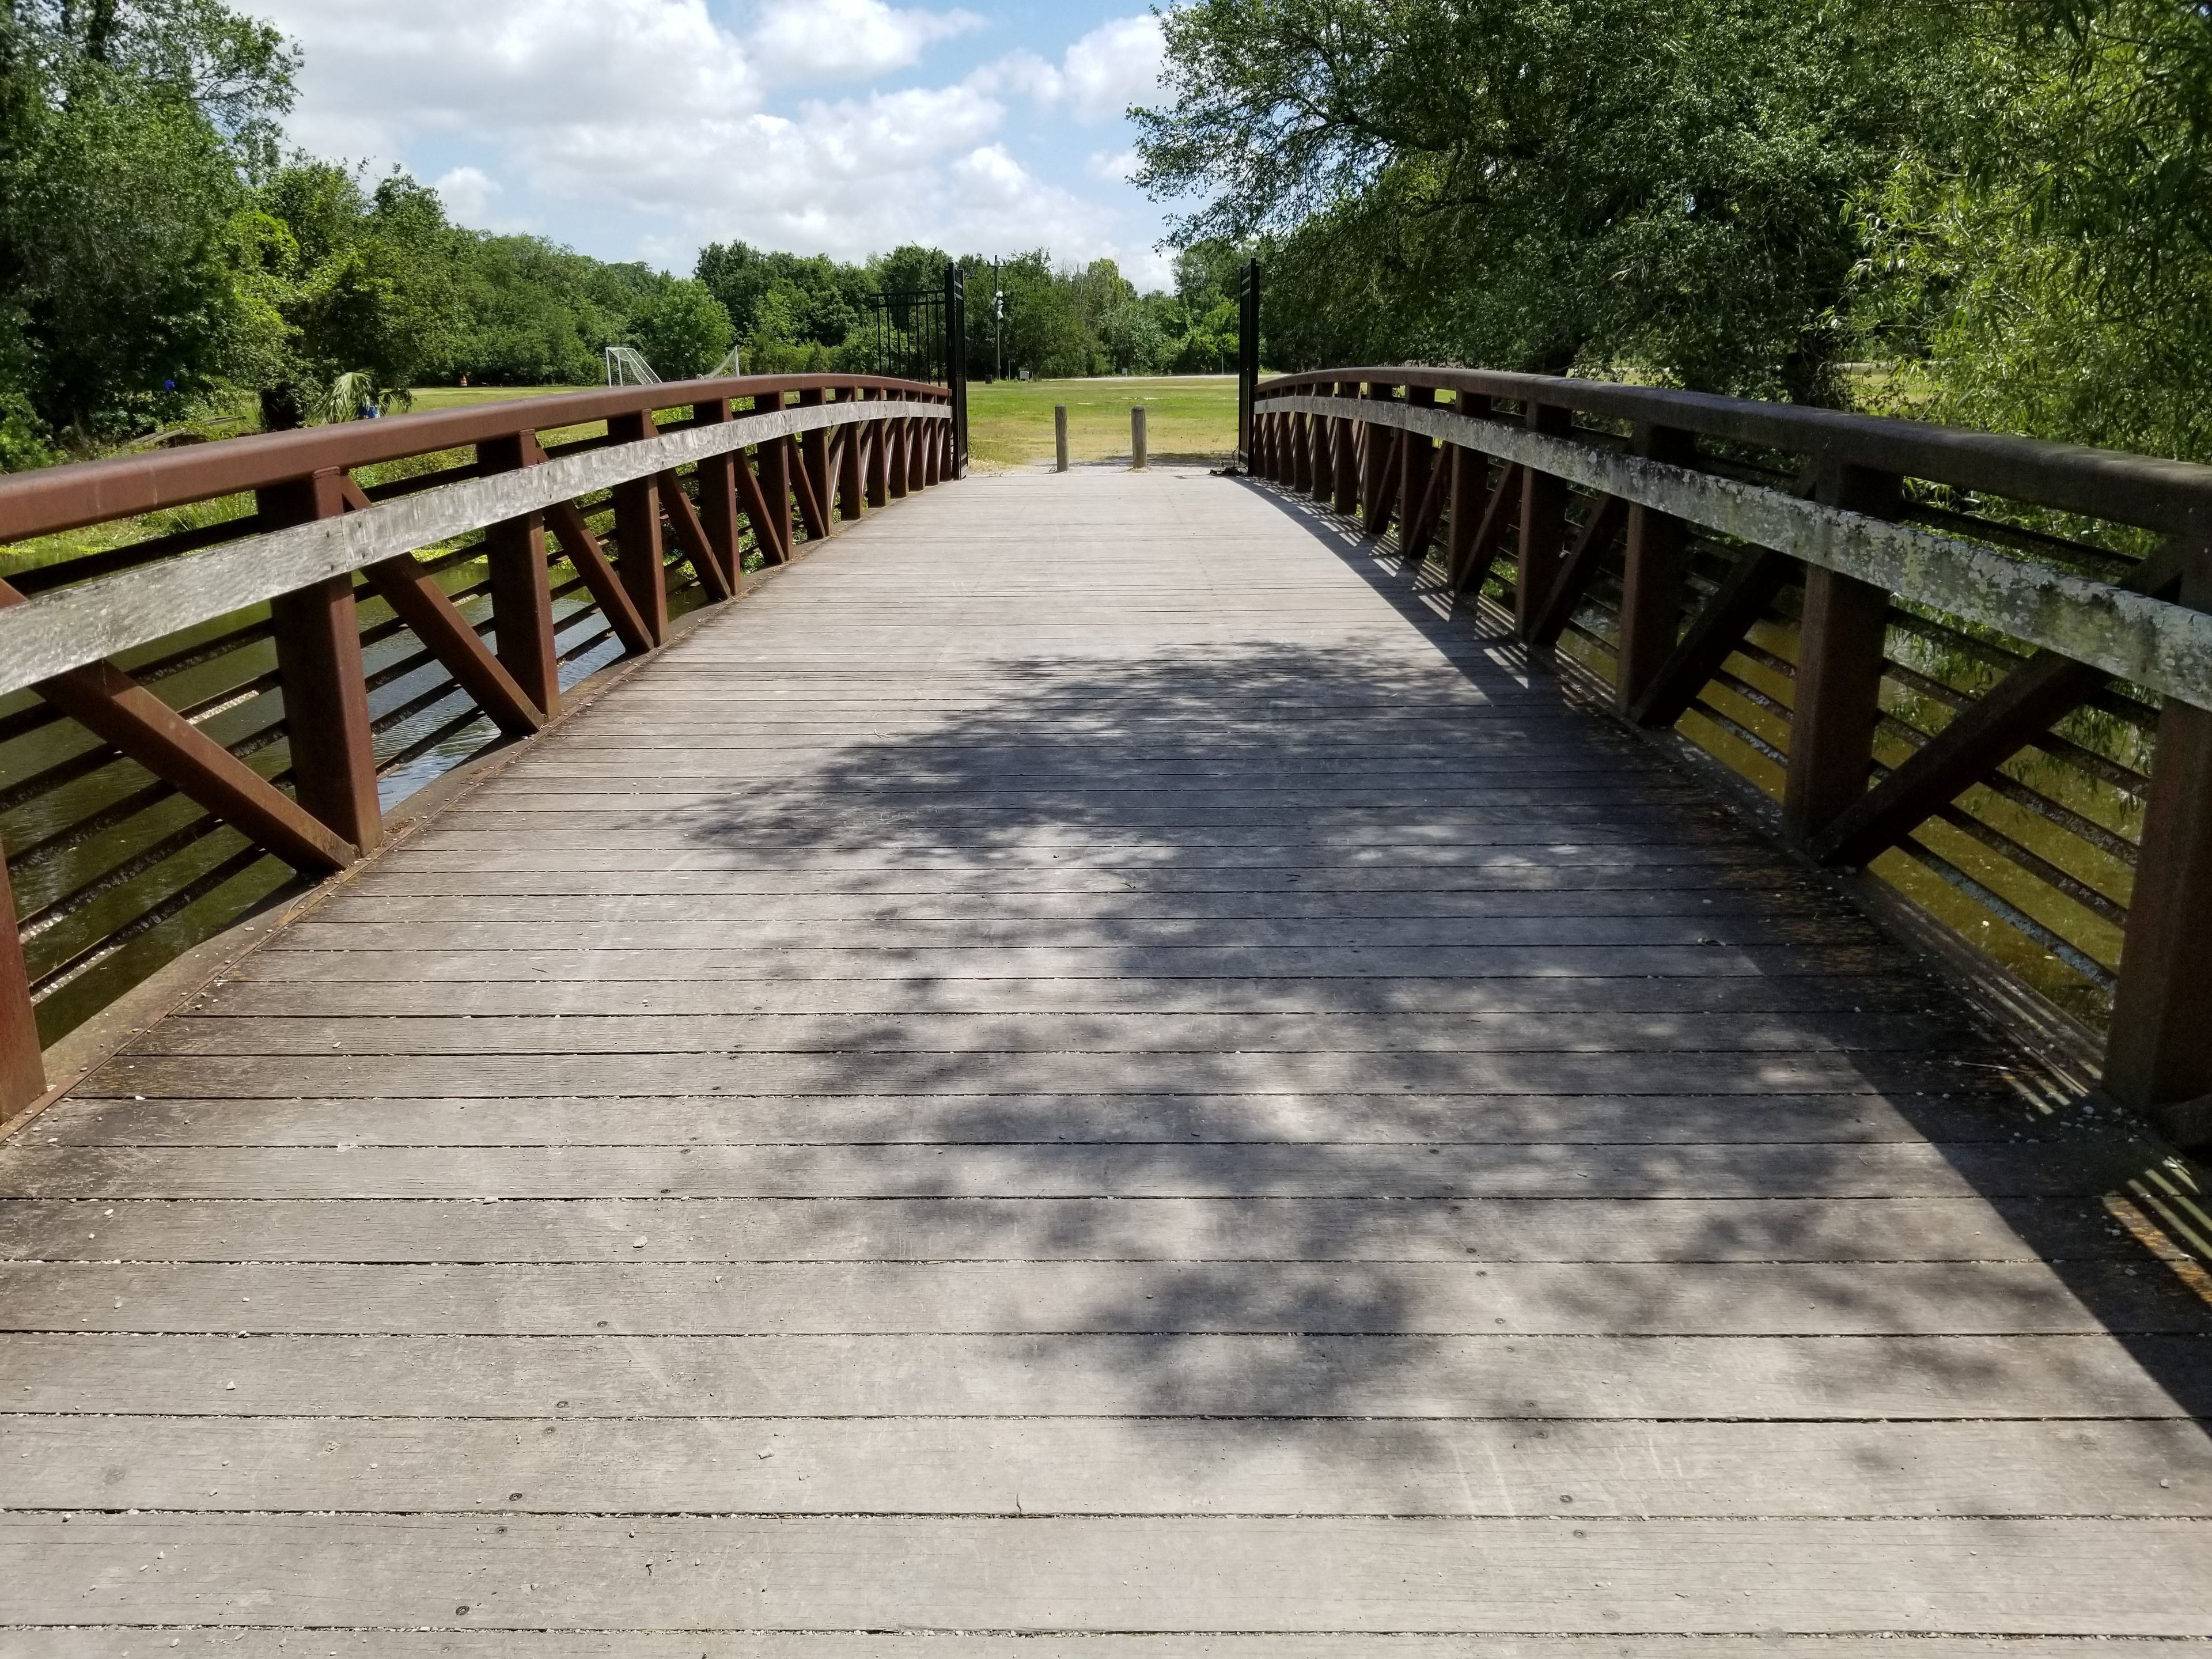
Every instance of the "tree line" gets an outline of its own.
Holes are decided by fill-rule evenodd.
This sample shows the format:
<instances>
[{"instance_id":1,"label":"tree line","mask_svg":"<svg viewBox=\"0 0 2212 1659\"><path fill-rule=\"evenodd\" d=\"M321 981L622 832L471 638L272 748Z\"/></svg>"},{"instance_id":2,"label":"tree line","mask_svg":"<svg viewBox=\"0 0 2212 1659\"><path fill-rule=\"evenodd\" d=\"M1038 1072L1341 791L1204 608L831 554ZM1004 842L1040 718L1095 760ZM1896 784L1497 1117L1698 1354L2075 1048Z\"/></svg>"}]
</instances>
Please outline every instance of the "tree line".
<instances>
[{"instance_id":1,"label":"tree line","mask_svg":"<svg viewBox=\"0 0 2212 1659\"><path fill-rule=\"evenodd\" d=\"M1158 107L1139 112L1141 185L1184 204L1172 290L1144 294L1109 261L1063 268L1042 251L995 262L969 254L969 369L1048 375L1226 369L1236 361L1236 267L1255 252L1269 268L1261 354L1271 368L1412 360L1630 377L1705 390L1881 409L2197 459L2212 454L2212 10L2183 0L1193 0L1166 11L1167 82ZM239 406L240 420L276 428L387 406L424 383L573 384L597 380L606 346L635 345L666 379L709 370L733 348L761 371L872 368L869 295L939 288L951 256L916 246L855 264L716 243L686 277L455 225L432 189L284 151L297 53L278 33L212 0L0 0L0 467L30 465Z\"/></svg>"},{"instance_id":2,"label":"tree line","mask_svg":"<svg viewBox=\"0 0 2212 1659\"><path fill-rule=\"evenodd\" d=\"M428 385L561 386L598 381L606 347L632 345L665 380L710 373L736 347L749 371L867 370L875 343L862 318L866 296L889 289L942 289L949 255L915 246L859 264L719 244L706 249L690 278L581 255L538 236L491 234L455 225L434 191L401 173L383 177L283 149L279 124L292 105L298 53L279 33L210 0L0 0L0 469L38 465L233 410L231 427L276 429L404 405L409 388ZM1064 270L1042 250L1001 262L1006 369L1051 374L1218 368L1235 359L1229 254L1202 246L1183 255L1174 294L1140 295L1109 260ZM970 317L970 368L989 374L1000 346L986 283Z\"/></svg>"}]
</instances>

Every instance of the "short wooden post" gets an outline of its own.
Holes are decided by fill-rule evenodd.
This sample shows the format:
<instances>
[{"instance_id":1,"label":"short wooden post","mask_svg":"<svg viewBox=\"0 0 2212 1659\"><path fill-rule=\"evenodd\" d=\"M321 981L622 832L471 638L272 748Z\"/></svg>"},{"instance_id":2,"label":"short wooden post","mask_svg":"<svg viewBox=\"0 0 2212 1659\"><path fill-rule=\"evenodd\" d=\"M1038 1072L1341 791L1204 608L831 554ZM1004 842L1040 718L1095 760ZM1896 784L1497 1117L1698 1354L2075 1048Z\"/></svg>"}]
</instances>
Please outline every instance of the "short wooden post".
<instances>
[{"instance_id":1,"label":"short wooden post","mask_svg":"<svg viewBox=\"0 0 2212 1659\"><path fill-rule=\"evenodd\" d=\"M2156 1120L2178 1143L2196 1151L2212 1145L2212 713L2170 697L2163 704L2106 1054L2103 1087L2118 1101ZM2212 611L2212 538L2198 538L2190 548L2178 603Z\"/></svg>"},{"instance_id":2,"label":"short wooden post","mask_svg":"<svg viewBox=\"0 0 2212 1659\"><path fill-rule=\"evenodd\" d=\"M1147 464L1147 443L1146 411L1145 406L1140 404L1132 408L1133 470L1146 470Z\"/></svg>"},{"instance_id":3,"label":"short wooden post","mask_svg":"<svg viewBox=\"0 0 2212 1659\"><path fill-rule=\"evenodd\" d=\"M40 1098L46 1088L42 1048L3 849L0 848L0 1115L18 1111Z\"/></svg>"},{"instance_id":4,"label":"short wooden post","mask_svg":"<svg viewBox=\"0 0 2212 1659\"><path fill-rule=\"evenodd\" d=\"M519 687L550 718L558 712L560 692L558 657L551 605L544 514L532 514L491 526L484 533L495 621L495 643L498 659ZM519 435L479 445L479 460L486 472L517 470L541 457L536 443Z\"/></svg>"},{"instance_id":5,"label":"short wooden post","mask_svg":"<svg viewBox=\"0 0 2212 1659\"><path fill-rule=\"evenodd\" d=\"M697 465L698 513L713 557L719 565L727 589L733 595L743 592L744 583L736 467L743 463L741 455L728 453L703 459ZM695 406L695 422L704 427L728 423L734 417L731 399L708 400Z\"/></svg>"},{"instance_id":6,"label":"short wooden post","mask_svg":"<svg viewBox=\"0 0 2212 1659\"><path fill-rule=\"evenodd\" d=\"M1870 775L1889 606L1886 590L1816 566L1805 570L1800 644L1795 679L1783 810L1784 833L1802 842L1818 835L1864 793ZM1894 476L1856 467L1835 467L1821 477L1817 496L1824 504L1878 517L1894 518L1902 506L1901 481Z\"/></svg>"},{"instance_id":7,"label":"short wooden post","mask_svg":"<svg viewBox=\"0 0 2212 1659\"><path fill-rule=\"evenodd\" d=\"M649 475L616 486L612 493L616 516L617 562L624 586L655 646L667 638L668 612L664 535L656 480ZM615 445L638 443L657 435L658 428L647 410L614 417L608 422L611 439Z\"/></svg>"},{"instance_id":8,"label":"short wooden post","mask_svg":"<svg viewBox=\"0 0 2212 1659\"><path fill-rule=\"evenodd\" d=\"M1064 404L1054 407L1056 471L1065 473L1069 470L1069 451L1067 409Z\"/></svg>"},{"instance_id":9,"label":"short wooden post","mask_svg":"<svg viewBox=\"0 0 2212 1659\"><path fill-rule=\"evenodd\" d=\"M1446 567L1455 583L1464 588L1471 575L1467 568L1488 501L1490 459L1486 454L1456 444L1447 446L1447 462L1451 468L1447 503ZM1489 396L1462 391L1455 399L1455 413L1469 418L1489 418L1493 411ZM1483 574L1474 574L1472 584L1479 588Z\"/></svg>"},{"instance_id":10,"label":"short wooden post","mask_svg":"<svg viewBox=\"0 0 2212 1659\"><path fill-rule=\"evenodd\" d=\"M382 818L354 586L350 575L339 575L279 597L270 604L298 805L336 835L365 854L380 842ZM343 472L331 470L258 492L264 522L276 528L337 516L344 511Z\"/></svg>"},{"instance_id":11,"label":"short wooden post","mask_svg":"<svg viewBox=\"0 0 2212 1659\"><path fill-rule=\"evenodd\" d=\"M1626 713L1638 703L1674 650L1686 591L1689 531L1684 521L1648 507L1632 504L1629 510L1614 696L1616 707ZM1695 459L1695 435L1676 429L1639 424L1634 431L1632 447L1637 456L1686 467Z\"/></svg>"},{"instance_id":12,"label":"short wooden post","mask_svg":"<svg viewBox=\"0 0 2212 1659\"><path fill-rule=\"evenodd\" d=\"M1307 473L1304 489L1316 501L1328 502L1332 500L1335 486L1334 452L1335 422L1331 418L1311 413L1307 417Z\"/></svg>"},{"instance_id":13,"label":"short wooden post","mask_svg":"<svg viewBox=\"0 0 2212 1659\"><path fill-rule=\"evenodd\" d=\"M1515 616L1516 633L1524 639L1529 636L1559 576L1566 537L1568 488L1565 480L1530 466L1522 468L1522 484L1516 570ZM1571 410L1530 402L1524 418L1530 430L1563 438L1571 432Z\"/></svg>"}]
</instances>

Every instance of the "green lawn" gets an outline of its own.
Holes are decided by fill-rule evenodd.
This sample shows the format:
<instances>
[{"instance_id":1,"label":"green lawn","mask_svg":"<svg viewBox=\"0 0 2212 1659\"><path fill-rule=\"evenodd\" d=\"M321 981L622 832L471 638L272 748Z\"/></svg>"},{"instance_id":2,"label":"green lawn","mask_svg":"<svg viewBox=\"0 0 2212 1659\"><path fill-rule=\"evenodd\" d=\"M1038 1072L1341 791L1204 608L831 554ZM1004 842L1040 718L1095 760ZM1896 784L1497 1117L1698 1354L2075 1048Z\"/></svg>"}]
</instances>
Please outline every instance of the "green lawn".
<instances>
[{"instance_id":1,"label":"green lawn","mask_svg":"<svg viewBox=\"0 0 2212 1659\"><path fill-rule=\"evenodd\" d=\"M415 388L410 408L402 412L414 413L431 411L507 400L559 395L574 392L604 389L597 386L478 387L441 387Z\"/></svg>"},{"instance_id":2,"label":"green lawn","mask_svg":"<svg viewBox=\"0 0 2212 1659\"><path fill-rule=\"evenodd\" d=\"M1153 459L1221 461L1234 450L1237 386L1232 375L970 383L971 458L981 467L1014 467L1050 462L1054 453L1054 408L1062 403L1069 409L1071 459L1077 462L1125 461L1130 453L1130 410L1140 401L1147 407L1148 450ZM422 387L414 392L413 412L423 412L587 388L550 387Z\"/></svg>"},{"instance_id":3,"label":"green lawn","mask_svg":"<svg viewBox=\"0 0 2212 1659\"><path fill-rule=\"evenodd\" d=\"M1069 411L1071 460L1076 462L1126 460L1131 453L1131 409L1140 401L1147 409L1147 446L1152 459L1224 460L1235 448L1238 385L1234 376L1206 376L971 383L969 390L971 459L982 467L1015 467L1050 462L1054 450L1054 407L1065 403Z\"/></svg>"}]
</instances>

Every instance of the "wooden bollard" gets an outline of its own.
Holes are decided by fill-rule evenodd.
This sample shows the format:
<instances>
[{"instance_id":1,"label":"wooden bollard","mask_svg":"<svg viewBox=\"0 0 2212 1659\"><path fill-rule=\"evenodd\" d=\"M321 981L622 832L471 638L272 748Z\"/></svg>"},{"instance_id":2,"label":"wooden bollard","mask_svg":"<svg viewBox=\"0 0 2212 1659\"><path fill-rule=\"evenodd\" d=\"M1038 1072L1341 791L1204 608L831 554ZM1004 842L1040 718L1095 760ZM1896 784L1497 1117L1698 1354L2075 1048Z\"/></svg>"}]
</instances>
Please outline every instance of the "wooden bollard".
<instances>
[{"instance_id":1,"label":"wooden bollard","mask_svg":"<svg viewBox=\"0 0 2212 1659\"><path fill-rule=\"evenodd\" d=\"M1133 470L1145 470L1147 463L1146 411L1143 404L1133 406L1132 416L1133 448Z\"/></svg>"},{"instance_id":2,"label":"wooden bollard","mask_svg":"<svg viewBox=\"0 0 2212 1659\"><path fill-rule=\"evenodd\" d=\"M1068 417L1066 405L1055 406L1056 471L1064 473L1069 470Z\"/></svg>"}]
</instances>

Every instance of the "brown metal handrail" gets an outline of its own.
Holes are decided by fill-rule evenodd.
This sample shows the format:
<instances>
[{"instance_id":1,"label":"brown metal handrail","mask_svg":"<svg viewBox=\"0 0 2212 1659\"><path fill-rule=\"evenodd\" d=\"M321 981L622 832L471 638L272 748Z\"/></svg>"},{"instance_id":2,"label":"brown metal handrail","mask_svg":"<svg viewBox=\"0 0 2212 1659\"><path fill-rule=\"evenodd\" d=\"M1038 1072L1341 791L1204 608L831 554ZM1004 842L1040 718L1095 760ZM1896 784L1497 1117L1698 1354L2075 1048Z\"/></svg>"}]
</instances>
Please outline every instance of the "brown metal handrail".
<instances>
[{"instance_id":1,"label":"brown metal handrail","mask_svg":"<svg viewBox=\"0 0 2212 1659\"><path fill-rule=\"evenodd\" d=\"M521 738L543 727L577 677L617 649L635 656L668 639L673 600L734 599L751 563L774 564L872 508L959 475L951 392L941 386L867 376L766 376L611 389L297 431L70 466L0 480L0 543L21 540L250 494L250 514L38 568L30 595L0 580L0 755L27 754L28 775L0 780L0 811L31 813L33 836L15 836L17 870L34 881L24 929L0 929L0 1111L22 1107L46 1089L36 1000L104 971L123 989L147 971L149 932L188 911L235 914L234 888L342 869L380 838L380 783L413 781L440 744ZM363 483L355 471L471 452L426 474ZM606 436L547 447L541 435L603 422ZM0 902L16 913L0 858ZM45 953L34 975L22 940Z\"/></svg>"},{"instance_id":2,"label":"brown metal handrail","mask_svg":"<svg viewBox=\"0 0 2212 1659\"><path fill-rule=\"evenodd\" d=\"M1674 727L1779 795L1784 833L1822 863L1858 867L1899 852L1912 862L1885 874L1940 910L1956 902L2028 945L2007 959L2048 957L2110 996L2104 1086L2188 1142L2212 1142L2212 467L1922 423L1646 387L1491 371L1399 366L1333 368L1276 378L1256 387L1254 471L1358 519L1419 568L1436 553L1449 593L1510 606L1512 629L1538 652L1563 644L1610 685L1617 712L1646 727ZM2119 732L2101 748L2052 729L2087 708ZM2154 761L2131 754L2136 732L2155 734Z\"/></svg>"}]
</instances>

